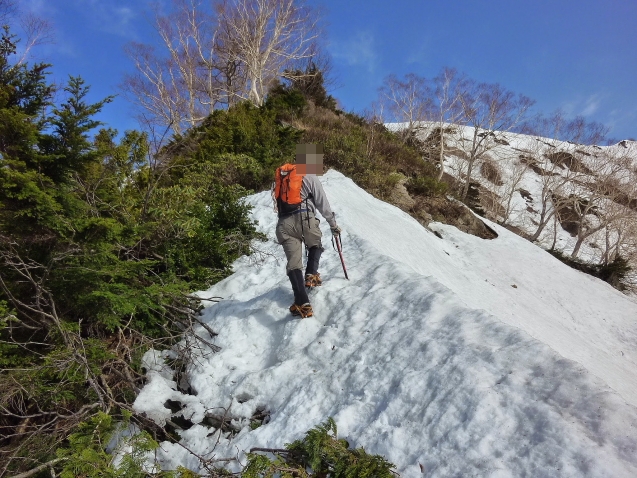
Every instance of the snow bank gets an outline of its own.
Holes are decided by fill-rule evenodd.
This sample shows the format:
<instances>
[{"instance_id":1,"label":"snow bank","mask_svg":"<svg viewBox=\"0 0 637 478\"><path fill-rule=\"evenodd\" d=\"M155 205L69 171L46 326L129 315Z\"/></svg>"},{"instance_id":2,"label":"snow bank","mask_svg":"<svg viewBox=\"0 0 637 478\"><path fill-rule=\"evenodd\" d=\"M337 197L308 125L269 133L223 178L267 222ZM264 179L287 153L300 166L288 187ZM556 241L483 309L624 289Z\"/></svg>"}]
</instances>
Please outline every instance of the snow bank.
<instances>
[{"instance_id":1,"label":"snow bank","mask_svg":"<svg viewBox=\"0 0 637 478\"><path fill-rule=\"evenodd\" d=\"M331 415L336 419L340 436L370 452L384 454L405 477L428 476L523 476L622 477L637 476L637 370L635 360L637 306L602 282L568 268L537 247L494 225L501 237L489 242L436 223L433 227L444 236L440 239L401 211L372 197L332 170L321 179L341 227L350 281L345 280L337 254L329 249L329 227L322 221L325 251L321 265L324 286L311 294L316 317L302 320L292 318L287 310L292 300L282 248L274 243L275 217L268 192L252 196L253 215L270 240L262 245L263 261L245 257L236 262L234 274L205 293L226 299L205 309L203 319L219 334L215 341L223 351L199 356L187 371L193 395L181 394L164 368L155 368L149 383L140 394L134 406L164 421L168 415L163 400L179 400L186 407L178 413L196 424L181 433L184 446L205 457L238 457L245 462L243 452L253 447L281 447ZM198 470L198 460L180 445L164 443L159 456L165 467L174 468L180 464ZM227 414L234 427L241 430L234 438L201 424L206 416ZM251 431L248 418L263 408L270 413L270 422Z\"/></svg>"}]
</instances>

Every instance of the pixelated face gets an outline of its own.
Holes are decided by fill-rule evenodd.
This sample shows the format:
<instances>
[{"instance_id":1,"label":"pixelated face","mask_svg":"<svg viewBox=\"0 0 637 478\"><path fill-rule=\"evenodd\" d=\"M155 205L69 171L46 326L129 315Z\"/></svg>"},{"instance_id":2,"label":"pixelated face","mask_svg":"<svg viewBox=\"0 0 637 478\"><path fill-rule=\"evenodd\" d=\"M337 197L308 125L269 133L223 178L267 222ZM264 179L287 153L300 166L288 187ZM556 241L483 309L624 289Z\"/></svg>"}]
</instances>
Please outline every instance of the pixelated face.
<instances>
[{"instance_id":1,"label":"pixelated face","mask_svg":"<svg viewBox=\"0 0 637 478\"><path fill-rule=\"evenodd\" d=\"M323 146L314 144L296 144L296 153L295 158L298 172L304 174L308 174L323 175Z\"/></svg>"}]
</instances>

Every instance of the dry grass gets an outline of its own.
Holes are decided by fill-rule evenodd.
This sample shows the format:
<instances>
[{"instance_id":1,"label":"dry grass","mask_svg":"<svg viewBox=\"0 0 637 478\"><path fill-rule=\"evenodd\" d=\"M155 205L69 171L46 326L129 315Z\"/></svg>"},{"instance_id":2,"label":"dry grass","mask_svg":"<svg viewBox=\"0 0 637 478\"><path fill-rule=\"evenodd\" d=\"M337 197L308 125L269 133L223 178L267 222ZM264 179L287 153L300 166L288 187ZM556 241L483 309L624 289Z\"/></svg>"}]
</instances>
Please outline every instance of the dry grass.
<instances>
[{"instance_id":1,"label":"dry grass","mask_svg":"<svg viewBox=\"0 0 637 478\"><path fill-rule=\"evenodd\" d=\"M480 194L480 201L486 213L488 219L497 222L498 218L504 217L506 210L502 205L500 201L501 200L500 196L493 192L485 189L481 189Z\"/></svg>"},{"instance_id":2,"label":"dry grass","mask_svg":"<svg viewBox=\"0 0 637 478\"><path fill-rule=\"evenodd\" d=\"M483 177L489 181L497 186L501 186L504 184L501 171L498 165L492 160L488 159L484 159L481 164L480 171Z\"/></svg>"},{"instance_id":3,"label":"dry grass","mask_svg":"<svg viewBox=\"0 0 637 478\"><path fill-rule=\"evenodd\" d=\"M582 161L572 154L568 152L562 151L556 151L558 152L547 153L545 156L554 164L562 168L569 168L571 171L584 173L587 174L591 174L593 173Z\"/></svg>"}]
</instances>

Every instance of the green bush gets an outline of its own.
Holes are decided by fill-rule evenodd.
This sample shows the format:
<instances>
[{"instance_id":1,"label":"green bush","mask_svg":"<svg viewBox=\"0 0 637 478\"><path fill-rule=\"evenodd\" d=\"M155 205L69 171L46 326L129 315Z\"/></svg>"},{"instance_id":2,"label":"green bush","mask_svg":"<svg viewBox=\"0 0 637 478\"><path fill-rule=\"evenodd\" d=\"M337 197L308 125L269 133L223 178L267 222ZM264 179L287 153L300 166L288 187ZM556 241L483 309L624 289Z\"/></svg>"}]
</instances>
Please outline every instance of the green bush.
<instances>
[{"instance_id":1,"label":"green bush","mask_svg":"<svg viewBox=\"0 0 637 478\"><path fill-rule=\"evenodd\" d=\"M399 137L386 129L383 125L370 122L359 116L352 114L339 114L326 109L316 108L313 114L302 117L299 121L302 128L304 142L323 144L325 149L324 159L326 167L331 167L353 179L357 184L381 199L387 200L396 183L396 173L409 177L414 176L430 176L434 174L433 167L423 160L417 148L404 143Z\"/></svg>"},{"instance_id":2,"label":"green bush","mask_svg":"<svg viewBox=\"0 0 637 478\"><path fill-rule=\"evenodd\" d=\"M256 107L248 102L241 103L227 110L217 110L199 126L190 130L183 138L176 138L164 151L173 165L185 165L187 170L194 165L209 164L214 165L213 174L225 185L237 184L248 190L261 190L268 187L273 179L275 169L282 164L293 159L296 145L300 141L301 132L282 123L279 119L281 112L280 108L285 108L287 103L280 98L278 102L268 103L261 107Z\"/></svg>"},{"instance_id":3,"label":"green bush","mask_svg":"<svg viewBox=\"0 0 637 478\"><path fill-rule=\"evenodd\" d=\"M176 141L153 158L146 135L131 130L119 141L114 130L102 129L92 140L90 136L100 124L92 118L112 99L88 103L89 90L80 78L71 78L59 96L54 97L54 87L46 82L46 65L31 66L13 61L17 46L6 28L0 42L0 291L0 408L0 446L9 473L20 473L52 458L55 448L77 424L99 409L107 411L116 403L129 404L143 377L138 373L136 361L147 344L170 346L194 322L201 303L189 294L207 287L229 274L233 260L250 252L250 240L261 238L249 216L249 207L242 201L248 188L263 185L267 168L288 152L295 133L275 124L275 114L243 105L230 112L218 112L216 124L203 149L187 150L189 143Z\"/></svg>"},{"instance_id":4,"label":"green bush","mask_svg":"<svg viewBox=\"0 0 637 478\"><path fill-rule=\"evenodd\" d=\"M339 478L392 478L398 475L392 470L396 467L380 455L370 455L362 448L351 449L347 440L337 438L337 427L331 416L326 422L308 431L302 440L297 440L285 446L287 452L275 451L275 458L271 459L265 456L254 453L249 454L249 461L242 474L242 478L308 477Z\"/></svg>"},{"instance_id":5,"label":"green bush","mask_svg":"<svg viewBox=\"0 0 637 478\"><path fill-rule=\"evenodd\" d=\"M408 191L412 194L426 196L443 196L447 193L448 187L446 183L439 181L434 177L422 176L410 178L410 179L406 184Z\"/></svg>"},{"instance_id":6,"label":"green bush","mask_svg":"<svg viewBox=\"0 0 637 478\"><path fill-rule=\"evenodd\" d=\"M100 412L88 420L80 424L74 433L69 436L67 446L57 450L58 466L61 478L150 478L197 478L201 476L181 466L176 471L163 471L155 461L152 453L160 446L147 432L136 430L130 427L131 413L124 413L117 422L111 415ZM218 476L227 476L225 470L219 470ZM126 453L121 453L122 449L126 449Z\"/></svg>"},{"instance_id":7,"label":"green bush","mask_svg":"<svg viewBox=\"0 0 637 478\"><path fill-rule=\"evenodd\" d=\"M586 263L568 256L557 250L549 250L548 252L565 264L575 269L598 278L607 282L614 287L620 290L624 290L625 286L622 282L632 270L627 260L621 256L616 257L613 261L607 264L594 264Z\"/></svg>"}]
</instances>

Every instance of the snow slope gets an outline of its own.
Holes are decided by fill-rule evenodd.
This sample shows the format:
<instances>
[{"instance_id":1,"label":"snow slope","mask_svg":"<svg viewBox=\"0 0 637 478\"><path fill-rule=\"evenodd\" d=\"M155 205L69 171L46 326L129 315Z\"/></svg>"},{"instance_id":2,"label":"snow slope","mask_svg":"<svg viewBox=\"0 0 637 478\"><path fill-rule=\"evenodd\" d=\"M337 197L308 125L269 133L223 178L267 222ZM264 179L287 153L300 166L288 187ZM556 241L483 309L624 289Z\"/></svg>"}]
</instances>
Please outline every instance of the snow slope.
<instances>
[{"instance_id":1,"label":"snow slope","mask_svg":"<svg viewBox=\"0 0 637 478\"><path fill-rule=\"evenodd\" d=\"M536 160L536 169L548 169L548 173L572 180L559 186L554 182L547 188L565 196L574 194L584 198L591 197L582 185L587 181L596 182L596 176L579 173L576 178L568 168L551 165L546 155L560 151L572 154L584 165L598 171L599 161L591 157L631 158L632 169L637 171L637 142L626 140L611 146L587 146L554 139L509 132L495 132L500 143L492 144L492 148L481 159L477 160L472 173L472 181L480 184L501 207L497 220L502 221L508 197L511 196L510 210L506 223L531 236L536 232L540 219L542 200L543 181L538 172L521 161L521 155ZM459 135L445 135L448 151L445 155L445 172L458 179L466 176L467 161L456 153L468 147L475 130L472 126L447 125L458 131ZM573 251L578 238L560 227L555 228L552 219L536 241L547 250L552 246L555 233L555 249L567 255ZM593 263L601 263L605 249L606 231L602 229L585 240L579 252L579 259ZM502 184L496 185L481 173L481 167L486 159L497 168L501 176ZM620 252L623 257L630 259L635 251L624 226L622 246ZM424 141L433 129L439 126L435 123L421 122L419 136ZM608 199L597 198L594 202L600 209L605 210L614 204ZM409 123L387 123L386 127L392 131L398 131L407 127ZM594 225L598 220L594 214L589 214L586 221ZM611 244L617 238L615 227L610 227ZM636 177L627 173L622 176L629 181ZM549 200L549 210L553 207Z\"/></svg>"},{"instance_id":2,"label":"snow slope","mask_svg":"<svg viewBox=\"0 0 637 478\"><path fill-rule=\"evenodd\" d=\"M442 240L399 209L375 199L339 173L331 171L321 178L341 228L350 281L345 280L337 254L329 246L329 227L322 221L325 250L321 270L325 285L311 295L316 317L300 320L291 317L287 310L292 300L282 248L274 242L275 216L268 192L252 196L253 215L270 240L261 246L264 259L244 258L236 261L234 274L201 295L223 296L224 300L205 309L203 319L219 334L214 341L223 348L216 354L193 351L196 356L187 373L192 395L178 391L171 372L162 362L167 353L147 353L148 381L135 402L135 408L161 423L172 415L183 415L196 424L181 433L183 444L198 455L221 458L238 456L245 463L243 451L255 446L280 448L331 415L336 419L340 436L370 452L384 454L404 477L493 476L637 477L637 305L606 284L567 267L537 247L492 223L500 237L489 242L441 224L430 225L442 235ZM158 458L167 469L182 465L198 470L198 460L181 445L163 443ZM206 415L223 415L226 407L240 432L231 439L202 424ZM251 431L248 418L260 407L270 412L270 422ZM163 406L167 399L181 402L184 409L174 414ZM203 327L197 333L210 340Z\"/></svg>"}]
</instances>

